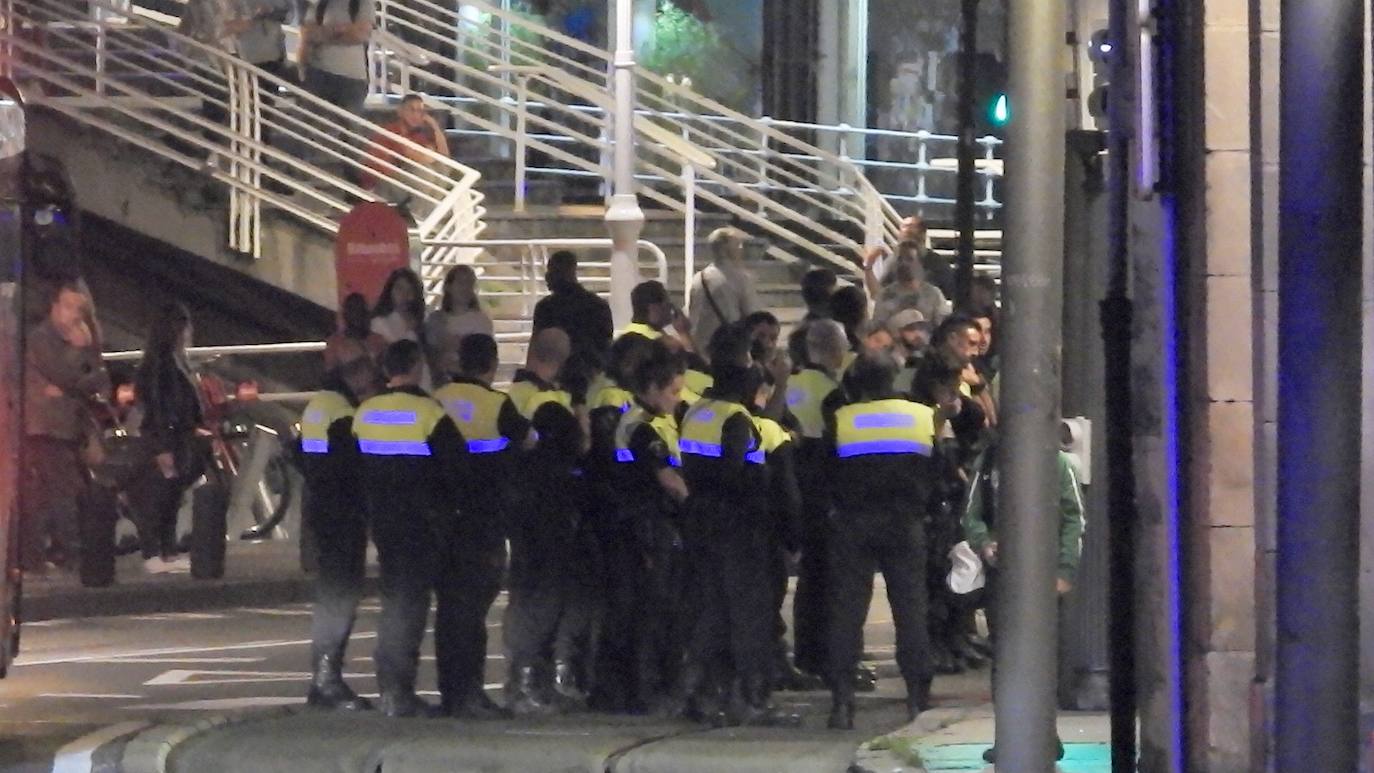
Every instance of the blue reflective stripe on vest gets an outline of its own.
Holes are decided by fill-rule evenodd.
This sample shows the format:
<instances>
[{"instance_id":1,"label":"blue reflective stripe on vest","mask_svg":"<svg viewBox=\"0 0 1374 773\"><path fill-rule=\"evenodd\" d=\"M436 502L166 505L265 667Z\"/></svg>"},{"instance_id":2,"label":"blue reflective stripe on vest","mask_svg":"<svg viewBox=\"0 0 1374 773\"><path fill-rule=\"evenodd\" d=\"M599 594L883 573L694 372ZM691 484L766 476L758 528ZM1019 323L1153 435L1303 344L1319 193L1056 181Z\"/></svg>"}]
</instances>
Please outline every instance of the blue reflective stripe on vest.
<instances>
[{"instance_id":1,"label":"blue reflective stripe on vest","mask_svg":"<svg viewBox=\"0 0 1374 773\"><path fill-rule=\"evenodd\" d=\"M479 454L483 454L494 453L506 450L509 446L509 440L506 438L495 438L497 439L475 440L471 440L467 442L467 447L470 453Z\"/></svg>"},{"instance_id":2,"label":"blue reflective stripe on vest","mask_svg":"<svg viewBox=\"0 0 1374 773\"><path fill-rule=\"evenodd\" d=\"M630 463L634 462L636 458L632 450L627 449L617 449L616 454L616 461L624 463Z\"/></svg>"},{"instance_id":3,"label":"blue reflective stripe on vest","mask_svg":"<svg viewBox=\"0 0 1374 773\"><path fill-rule=\"evenodd\" d=\"M932 456L932 449L930 445L913 440L899 439L885 439L842 444L837 447L837 455L841 458L848 458L857 456L887 454L917 454L925 456Z\"/></svg>"},{"instance_id":4,"label":"blue reflective stripe on vest","mask_svg":"<svg viewBox=\"0 0 1374 773\"><path fill-rule=\"evenodd\" d=\"M361 419L365 424L396 426L407 426L417 424L417 415L414 411L392 410L370 410L363 413Z\"/></svg>"},{"instance_id":5,"label":"blue reflective stripe on vest","mask_svg":"<svg viewBox=\"0 0 1374 773\"><path fill-rule=\"evenodd\" d=\"M722 445L702 442L683 438L680 442L680 449L683 454L720 458L723 454ZM766 460L766 453L761 449L747 452L744 457L747 462L755 464L764 464Z\"/></svg>"},{"instance_id":6,"label":"blue reflective stripe on vest","mask_svg":"<svg viewBox=\"0 0 1374 773\"><path fill-rule=\"evenodd\" d=\"M874 413L870 414L861 414L854 417L853 424L856 428L866 429L881 428L902 428L915 426L915 417L909 414L889 413Z\"/></svg>"},{"instance_id":7,"label":"blue reflective stripe on vest","mask_svg":"<svg viewBox=\"0 0 1374 773\"><path fill-rule=\"evenodd\" d=\"M329 450L329 443L327 440L306 438L301 440L301 447L303 452L313 454L326 454Z\"/></svg>"},{"instance_id":8,"label":"blue reflective stripe on vest","mask_svg":"<svg viewBox=\"0 0 1374 773\"><path fill-rule=\"evenodd\" d=\"M423 441L397 441L364 439L359 441L359 447L362 454L378 456L431 456L431 450L428 443Z\"/></svg>"}]
</instances>

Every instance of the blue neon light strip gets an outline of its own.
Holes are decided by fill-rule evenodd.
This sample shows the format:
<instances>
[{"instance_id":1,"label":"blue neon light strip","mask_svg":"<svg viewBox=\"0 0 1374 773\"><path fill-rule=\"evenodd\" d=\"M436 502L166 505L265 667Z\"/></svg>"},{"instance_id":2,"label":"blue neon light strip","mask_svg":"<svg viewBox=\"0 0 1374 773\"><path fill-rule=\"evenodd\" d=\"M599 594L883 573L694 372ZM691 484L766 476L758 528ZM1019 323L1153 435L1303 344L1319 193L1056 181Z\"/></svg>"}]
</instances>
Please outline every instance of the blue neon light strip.
<instances>
[{"instance_id":1,"label":"blue neon light strip","mask_svg":"<svg viewBox=\"0 0 1374 773\"><path fill-rule=\"evenodd\" d=\"M475 454L484 454L495 453L506 450L509 446L509 439L505 438L497 438L495 439L487 439L471 440L467 442L467 447L469 452Z\"/></svg>"},{"instance_id":2,"label":"blue neon light strip","mask_svg":"<svg viewBox=\"0 0 1374 773\"><path fill-rule=\"evenodd\" d=\"M850 458L859 456L891 454L916 454L924 456L931 456L933 452L931 445L912 440L889 439L857 442L841 444L837 447L837 455L841 458Z\"/></svg>"},{"instance_id":3,"label":"blue neon light strip","mask_svg":"<svg viewBox=\"0 0 1374 773\"><path fill-rule=\"evenodd\" d=\"M853 418L853 427L860 429L893 428L906 428L915 426L915 417L908 414L881 413L859 414Z\"/></svg>"},{"instance_id":4,"label":"blue neon light strip","mask_svg":"<svg viewBox=\"0 0 1374 773\"><path fill-rule=\"evenodd\" d=\"M313 454L326 454L329 450L329 445L328 440L322 439L302 439L301 446L303 452Z\"/></svg>"},{"instance_id":5,"label":"blue neon light strip","mask_svg":"<svg viewBox=\"0 0 1374 773\"><path fill-rule=\"evenodd\" d=\"M1169 716L1172 748L1169 755L1169 769L1181 772L1184 747L1184 681L1182 648L1184 639L1181 605L1182 579L1180 532L1182 497L1179 466L1180 462L1179 414L1180 410L1179 363L1183 355L1179 342L1177 285L1178 255L1175 228L1178 221L1177 204L1171 195L1160 198L1163 211L1161 247L1162 260L1160 285L1162 334L1164 347L1162 388L1163 396L1163 444L1165 479L1167 494L1164 523L1167 547L1165 559L1169 640L1166 682L1170 709Z\"/></svg>"},{"instance_id":6,"label":"blue neon light strip","mask_svg":"<svg viewBox=\"0 0 1374 773\"><path fill-rule=\"evenodd\" d=\"M381 456L431 456L431 451L428 443L423 441L359 440L359 449L364 455Z\"/></svg>"}]
</instances>

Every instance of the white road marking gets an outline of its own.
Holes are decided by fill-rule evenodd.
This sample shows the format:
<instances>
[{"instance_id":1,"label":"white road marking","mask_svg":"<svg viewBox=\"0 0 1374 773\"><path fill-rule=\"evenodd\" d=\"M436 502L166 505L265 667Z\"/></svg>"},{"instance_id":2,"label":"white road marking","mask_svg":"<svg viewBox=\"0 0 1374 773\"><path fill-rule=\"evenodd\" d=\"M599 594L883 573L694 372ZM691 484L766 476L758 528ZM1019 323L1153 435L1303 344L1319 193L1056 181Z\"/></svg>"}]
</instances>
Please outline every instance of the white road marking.
<instances>
[{"instance_id":1,"label":"white road marking","mask_svg":"<svg viewBox=\"0 0 1374 773\"><path fill-rule=\"evenodd\" d=\"M35 697L44 698L73 699L138 699L145 696L136 694L111 694L89 693L40 693Z\"/></svg>"},{"instance_id":2,"label":"white road marking","mask_svg":"<svg viewBox=\"0 0 1374 773\"><path fill-rule=\"evenodd\" d=\"M206 664L256 663L267 659L263 657L217 657L203 658L168 656L166 657L118 657L89 661L93 663L138 663L143 664L166 663Z\"/></svg>"},{"instance_id":3,"label":"white road marking","mask_svg":"<svg viewBox=\"0 0 1374 773\"><path fill-rule=\"evenodd\" d=\"M305 699L301 697L264 697L251 697L197 700L175 703L133 705L121 706L125 710L177 710L200 711L229 711L233 710L303 704Z\"/></svg>"},{"instance_id":4,"label":"white road marking","mask_svg":"<svg viewBox=\"0 0 1374 773\"><path fill-rule=\"evenodd\" d=\"M312 642L308 638L297 640L267 640L228 645L210 646L195 646L134 650L126 652L109 652L87 655L68 655L51 657L34 660L25 660L22 654L13 667L27 667L82 663L104 662L134 658L215 652L228 652L272 648L306 646ZM361 632L352 634L351 640L376 639L376 632Z\"/></svg>"},{"instance_id":5,"label":"white road marking","mask_svg":"<svg viewBox=\"0 0 1374 773\"><path fill-rule=\"evenodd\" d=\"M167 671L144 682L144 686L190 685L198 686L205 685L251 683L307 681L313 675L305 672L204 670L187 670L175 669ZM346 678L368 678L368 674L347 673L342 675Z\"/></svg>"},{"instance_id":6,"label":"white road marking","mask_svg":"<svg viewBox=\"0 0 1374 773\"><path fill-rule=\"evenodd\" d=\"M180 613L161 613L131 616L126 619L143 622L164 622L198 620L220 620L225 619L226 615L218 613L206 613L182 612Z\"/></svg>"},{"instance_id":7,"label":"white road marking","mask_svg":"<svg viewBox=\"0 0 1374 773\"><path fill-rule=\"evenodd\" d=\"M103 728L80 737L62 746L54 756L52 773L91 773L93 766L93 754L101 746L123 736L135 733L149 726L149 722L125 722Z\"/></svg>"}]
</instances>

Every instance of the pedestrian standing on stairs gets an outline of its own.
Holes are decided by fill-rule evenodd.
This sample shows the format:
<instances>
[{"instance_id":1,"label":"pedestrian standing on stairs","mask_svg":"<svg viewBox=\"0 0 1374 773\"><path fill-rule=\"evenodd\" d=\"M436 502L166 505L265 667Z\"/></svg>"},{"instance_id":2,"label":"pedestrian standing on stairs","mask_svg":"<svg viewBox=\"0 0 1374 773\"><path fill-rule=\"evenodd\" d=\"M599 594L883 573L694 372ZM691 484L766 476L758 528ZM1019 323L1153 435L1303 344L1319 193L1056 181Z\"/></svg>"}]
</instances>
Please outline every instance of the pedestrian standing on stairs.
<instances>
[{"instance_id":1,"label":"pedestrian standing on stairs","mask_svg":"<svg viewBox=\"0 0 1374 773\"><path fill-rule=\"evenodd\" d=\"M743 319L761 308L756 292L754 276L745 268L745 252L746 234L738 229L727 227L715 230L708 238L713 261L693 277L689 290L693 315L691 328L692 340L703 343L709 342L717 328Z\"/></svg>"},{"instance_id":2,"label":"pedestrian standing on stairs","mask_svg":"<svg viewBox=\"0 0 1374 773\"><path fill-rule=\"evenodd\" d=\"M368 71L367 48L376 14L376 0L314 0L306 12L301 30L298 64L302 68L304 87L323 100L355 114L362 113L368 89Z\"/></svg>"},{"instance_id":3,"label":"pedestrian standing on stairs","mask_svg":"<svg viewBox=\"0 0 1374 773\"><path fill-rule=\"evenodd\" d=\"M470 265L458 265L450 269L443 282L440 309L428 315L424 323L425 338L435 370L437 383L444 383L459 372L459 352L462 341L472 334L494 335L494 327L491 317L483 308L477 290L477 275Z\"/></svg>"}]
</instances>

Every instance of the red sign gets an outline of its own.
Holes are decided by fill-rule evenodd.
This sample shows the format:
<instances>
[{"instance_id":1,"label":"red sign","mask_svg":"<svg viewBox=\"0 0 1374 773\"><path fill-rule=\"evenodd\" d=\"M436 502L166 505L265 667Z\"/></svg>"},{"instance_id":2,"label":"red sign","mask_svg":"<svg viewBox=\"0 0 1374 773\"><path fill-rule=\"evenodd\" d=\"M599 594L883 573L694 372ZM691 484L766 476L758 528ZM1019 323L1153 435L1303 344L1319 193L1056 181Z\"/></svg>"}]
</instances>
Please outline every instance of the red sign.
<instances>
[{"instance_id":1,"label":"red sign","mask_svg":"<svg viewBox=\"0 0 1374 773\"><path fill-rule=\"evenodd\" d=\"M410 266L408 228L406 222L392 205L378 202L367 202L356 205L341 221L335 245L336 271L339 305L350 293L359 292L366 298L370 307L375 304L389 275L398 268L406 268Z\"/></svg>"}]
</instances>

